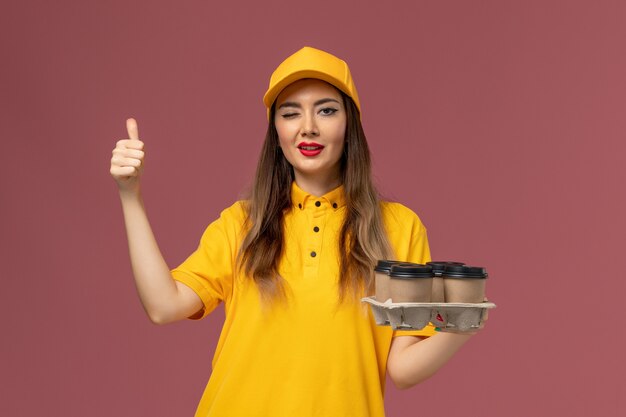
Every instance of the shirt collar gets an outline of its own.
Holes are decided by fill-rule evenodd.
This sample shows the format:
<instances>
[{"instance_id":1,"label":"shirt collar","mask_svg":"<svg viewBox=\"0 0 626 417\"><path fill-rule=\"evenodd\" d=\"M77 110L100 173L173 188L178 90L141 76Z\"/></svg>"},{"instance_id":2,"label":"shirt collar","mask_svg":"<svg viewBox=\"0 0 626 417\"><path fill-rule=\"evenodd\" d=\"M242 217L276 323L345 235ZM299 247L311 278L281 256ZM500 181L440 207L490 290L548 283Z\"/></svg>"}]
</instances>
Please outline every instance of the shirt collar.
<instances>
[{"instance_id":1,"label":"shirt collar","mask_svg":"<svg viewBox=\"0 0 626 417\"><path fill-rule=\"evenodd\" d=\"M320 207L325 206L329 208L338 209L345 206L345 197L344 186L341 185L322 196L318 197L304 191L293 180L291 190L291 202L294 207L300 209L304 209L308 207ZM315 202L320 202L319 206Z\"/></svg>"}]
</instances>

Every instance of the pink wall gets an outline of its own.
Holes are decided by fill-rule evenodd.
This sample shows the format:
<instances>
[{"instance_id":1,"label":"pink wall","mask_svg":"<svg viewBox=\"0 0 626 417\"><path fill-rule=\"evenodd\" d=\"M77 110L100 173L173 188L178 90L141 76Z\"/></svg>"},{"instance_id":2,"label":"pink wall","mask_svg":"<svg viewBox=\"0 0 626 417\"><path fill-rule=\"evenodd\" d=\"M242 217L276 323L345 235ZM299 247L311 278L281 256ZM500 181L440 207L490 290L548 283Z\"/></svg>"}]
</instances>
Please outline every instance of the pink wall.
<instances>
[{"instance_id":1,"label":"pink wall","mask_svg":"<svg viewBox=\"0 0 626 417\"><path fill-rule=\"evenodd\" d=\"M626 196L624 166L626 119L626 4L621 1L516 1L310 2L304 4L274 0L262 2L47 2L43 1L3 4L0 20L1 49L0 136L2 140L0 223L2 272L0 302L3 326L0 347L0 416L192 416L210 372L210 363L223 314L221 309L203 321L154 327L143 313L132 279L119 200L108 170L114 142L126 136L125 117L136 117L148 153L143 185L148 212L161 249L171 267L181 262L196 246L202 231L250 182L266 123L261 98L272 70L280 60L306 44L327 50L349 61L362 99L365 126L374 155L376 177L384 194L413 208L428 227L434 258L462 260L489 268L489 297L498 304L487 325L436 377L406 392L388 388L388 416L625 416L623 305Z\"/></svg>"}]
</instances>

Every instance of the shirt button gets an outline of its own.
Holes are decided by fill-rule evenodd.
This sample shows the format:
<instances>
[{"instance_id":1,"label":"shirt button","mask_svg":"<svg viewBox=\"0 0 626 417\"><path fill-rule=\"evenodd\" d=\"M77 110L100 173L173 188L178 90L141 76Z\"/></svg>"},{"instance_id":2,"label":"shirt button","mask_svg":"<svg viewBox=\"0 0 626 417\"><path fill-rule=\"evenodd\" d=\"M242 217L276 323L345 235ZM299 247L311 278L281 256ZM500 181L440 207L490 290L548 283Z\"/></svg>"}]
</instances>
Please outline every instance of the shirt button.
<instances>
[{"instance_id":1,"label":"shirt button","mask_svg":"<svg viewBox=\"0 0 626 417\"><path fill-rule=\"evenodd\" d=\"M337 208L337 203L333 203L332 206L333 208Z\"/></svg>"},{"instance_id":2,"label":"shirt button","mask_svg":"<svg viewBox=\"0 0 626 417\"><path fill-rule=\"evenodd\" d=\"M319 233L319 227L315 226L313 229L313 231L317 233L318 231Z\"/></svg>"},{"instance_id":3,"label":"shirt button","mask_svg":"<svg viewBox=\"0 0 626 417\"><path fill-rule=\"evenodd\" d=\"M310 255L312 256L310 257L316 257L316 252L314 251L312 251Z\"/></svg>"},{"instance_id":4,"label":"shirt button","mask_svg":"<svg viewBox=\"0 0 626 417\"><path fill-rule=\"evenodd\" d=\"M320 201L316 201L315 204L316 207L320 207L321 206L321 202Z\"/></svg>"}]
</instances>

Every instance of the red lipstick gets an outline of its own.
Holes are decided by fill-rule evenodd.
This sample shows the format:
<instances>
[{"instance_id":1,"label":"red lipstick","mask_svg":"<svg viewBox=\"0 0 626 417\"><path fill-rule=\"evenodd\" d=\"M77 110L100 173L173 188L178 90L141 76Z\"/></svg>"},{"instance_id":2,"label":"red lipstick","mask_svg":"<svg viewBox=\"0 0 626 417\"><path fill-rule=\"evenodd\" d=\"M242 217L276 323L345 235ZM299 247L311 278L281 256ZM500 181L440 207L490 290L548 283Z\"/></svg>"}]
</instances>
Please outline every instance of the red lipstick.
<instances>
[{"instance_id":1,"label":"red lipstick","mask_svg":"<svg viewBox=\"0 0 626 417\"><path fill-rule=\"evenodd\" d=\"M297 146L303 156L311 157L320 154L324 147L324 146L314 142L302 142Z\"/></svg>"}]
</instances>

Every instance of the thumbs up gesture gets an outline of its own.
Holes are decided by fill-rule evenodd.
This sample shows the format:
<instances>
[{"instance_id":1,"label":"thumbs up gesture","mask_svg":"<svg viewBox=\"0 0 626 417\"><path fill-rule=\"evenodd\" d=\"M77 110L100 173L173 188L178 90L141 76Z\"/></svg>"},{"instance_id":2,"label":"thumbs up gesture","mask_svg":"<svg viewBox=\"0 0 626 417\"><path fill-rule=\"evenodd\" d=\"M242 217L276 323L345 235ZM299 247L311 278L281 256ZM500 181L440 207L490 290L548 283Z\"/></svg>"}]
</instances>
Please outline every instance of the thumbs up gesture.
<instances>
[{"instance_id":1,"label":"thumbs up gesture","mask_svg":"<svg viewBox=\"0 0 626 417\"><path fill-rule=\"evenodd\" d=\"M112 152L111 165L110 172L116 182L121 192L129 191L139 193L139 178L143 170L144 160L144 143L139 140L138 127L135 119L128 118L126 124L129 139L122 139L117 142L115 148Z\"/></svg>"}]
</instances>

